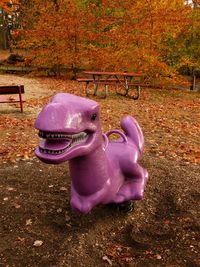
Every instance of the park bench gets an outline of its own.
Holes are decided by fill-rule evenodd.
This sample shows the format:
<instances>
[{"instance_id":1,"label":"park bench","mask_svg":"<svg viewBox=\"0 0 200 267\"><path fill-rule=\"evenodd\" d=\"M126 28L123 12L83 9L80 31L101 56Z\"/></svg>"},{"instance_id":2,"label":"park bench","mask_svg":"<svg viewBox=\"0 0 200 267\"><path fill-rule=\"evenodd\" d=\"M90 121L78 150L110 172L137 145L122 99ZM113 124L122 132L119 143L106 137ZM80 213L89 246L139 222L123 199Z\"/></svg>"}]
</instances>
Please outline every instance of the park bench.
<instances>
[{"instance_id":1,"label":"park bench","mask_svg":"<svg viewBox=\"0 0 200 267\"><path fill-rule=\"evenodd\" d=\"M22 85L0 85L0 103L20 103L20 108L22 113L23 111L23 102L25 102L22 97L22 94L24 94L24 86Z\"/></svg>"},{"instance_id":2,"label":"park bench","mask_svg":"<svg viewBox=\"0 0 200 267\"><path fill-rule=\"evenodd\" d=\"M124 95L122 96L127 96L135 100L139 98L140 94L140 88L146 86L145 84L141 82L141 77L142 79L143 75L138 73L116 72L102 72L90 71L86 71L82 73L85 75L90 75L90 78L78 78L77 81L80 82L84 82L86 86L85 87L85 92L88 97L89 93L88 90L89 84L93 84L94 86L94 90L93 95L96 95L99 85L104 85L105 87L105 97L104 95L105 99L108 93L108 86L115 86L117 94Z\"/></svg>"}]
</instances>

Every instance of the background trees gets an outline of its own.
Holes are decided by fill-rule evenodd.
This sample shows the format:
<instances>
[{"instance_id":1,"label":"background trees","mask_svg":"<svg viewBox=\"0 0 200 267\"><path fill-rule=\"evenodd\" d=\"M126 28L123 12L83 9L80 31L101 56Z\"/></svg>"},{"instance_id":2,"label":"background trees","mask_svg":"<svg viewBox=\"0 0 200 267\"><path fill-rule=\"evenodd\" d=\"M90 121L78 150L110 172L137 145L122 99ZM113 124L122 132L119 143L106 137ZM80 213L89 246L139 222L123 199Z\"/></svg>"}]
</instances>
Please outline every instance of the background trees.
<instances>
[{"instance_id":1,"label":"background trees","mask_svg":"<svg viewBox=\"0 0 200 267\"><path fill-rule=\"evenodd\" d=\"M19 45L27 50L32 63L41 66L62 66L104 70L115 70L142 71L146 73L151 77L165 77L165 79L176 76L176 71L182 66L199 66L199 5L198 0L194 0L193 5L187 4L181 0L134 0L136 1L126 0L122 1L116 0L51 0L47 1L37 0L30 1L24 0L21 3L21 13L23 18L21 35Z\"/></svg>"},{"instance_id":2,"label":"background trees","mask_svg":"<svg viewBox=\"0 0 200 267\"><path fill-rule=\"evenodd\" d=\"M19 28L19 14L18 9L19 5L19 1L17 0L10 1L6 0L0 0L0 48L5 48L3 49L11 48L11 44L13 40L12 35L14 30L18 28Z\"/></svg>"}]
</instances>

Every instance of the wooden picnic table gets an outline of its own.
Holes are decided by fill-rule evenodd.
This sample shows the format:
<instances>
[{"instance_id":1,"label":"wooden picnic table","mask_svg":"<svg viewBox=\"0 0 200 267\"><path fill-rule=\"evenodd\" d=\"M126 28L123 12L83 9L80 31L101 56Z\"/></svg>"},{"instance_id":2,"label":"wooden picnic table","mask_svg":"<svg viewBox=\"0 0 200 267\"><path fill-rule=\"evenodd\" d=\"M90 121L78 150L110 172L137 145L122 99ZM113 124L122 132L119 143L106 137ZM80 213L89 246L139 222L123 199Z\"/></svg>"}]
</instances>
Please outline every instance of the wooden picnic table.
<instances>
[{"instance_id":1,"label":"wooden picnic table","mask_svg":"<svg viewBox=\"0 0 200 267\"><path fill-rule=\"evenodd\" d=\"M80 82L85 82L86 84L85 90L87 97L89 94L88 90L89 84L93 84L94 86L94 90L93 95L97 95L97 92L100 84L105 86L105 97L107 96L108 92L108 86L112 86L114 85L116 89L116 93L125 96L127 96L135 100L139 98L140 94L140 87L142 86L142 82L143 74L139 73L129 72L110 72L90 71L84 71L83 74L87 76L86 78L82 78L76 79Z\"/></svg>"}]
</instances>

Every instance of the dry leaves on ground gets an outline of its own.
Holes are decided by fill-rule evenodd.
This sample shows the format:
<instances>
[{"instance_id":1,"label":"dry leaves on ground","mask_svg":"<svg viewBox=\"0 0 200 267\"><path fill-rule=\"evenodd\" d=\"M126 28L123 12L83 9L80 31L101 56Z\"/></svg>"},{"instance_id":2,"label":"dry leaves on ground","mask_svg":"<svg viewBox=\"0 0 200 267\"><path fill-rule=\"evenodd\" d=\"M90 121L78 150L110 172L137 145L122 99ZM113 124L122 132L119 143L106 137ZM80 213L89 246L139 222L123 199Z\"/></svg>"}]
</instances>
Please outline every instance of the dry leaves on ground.
<instances>
[{"instance_id":1,"label":"dry leaves on ground","mask_svg":"<svg viewBox=\"0 0 200 267\"><path fill-rule=\"evenodd\" d=\"M127 114L134 116L138 121L142 128L145 136L145 153L154 153L158 156L196 164L200 163L200 102L199 93L177 90L142 89L140 100L135 101L121 96L116 96L113 90L110 90L109 95L106 100L99 97L91 97L100 103L101 109L101 119L104 132L110 129L120 128L120 118ZM0 114L0 163L10 161L15 162L22 159L27 160L33 157L35 148L38 144L39 140L33 126L35 117L30 118L25 114L21 116L15 116L14 110L13 113L5 114ZM84 96L84 85L74 81L68 81L56 79L40 79L39 80L43 87L52 90L52 95L58 92L66 92ZM44 97L29 99L24 106L33 109L37 107L41 108L49 101L50 97Z\"/></svg>"}]
</instances>

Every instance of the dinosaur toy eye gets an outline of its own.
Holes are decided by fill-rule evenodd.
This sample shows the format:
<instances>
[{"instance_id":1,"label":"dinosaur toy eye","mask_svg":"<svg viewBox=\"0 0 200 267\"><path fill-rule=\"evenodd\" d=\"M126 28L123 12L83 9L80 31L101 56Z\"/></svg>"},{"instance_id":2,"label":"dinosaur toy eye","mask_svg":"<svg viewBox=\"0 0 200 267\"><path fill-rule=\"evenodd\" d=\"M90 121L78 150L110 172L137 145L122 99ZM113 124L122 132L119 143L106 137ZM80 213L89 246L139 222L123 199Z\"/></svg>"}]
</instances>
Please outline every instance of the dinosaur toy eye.
<instances>
[{"instance_id":1,"label":"dinosaur toy eye","mask_svg":"<svg viewBox=\"0 0 200 267\"><path fill-rule=\"evenodd\" d=\"M97 114L95 113L91 115L91 119L92 121L96 120L97 116Z\"/></svg>"}]
</instances>

